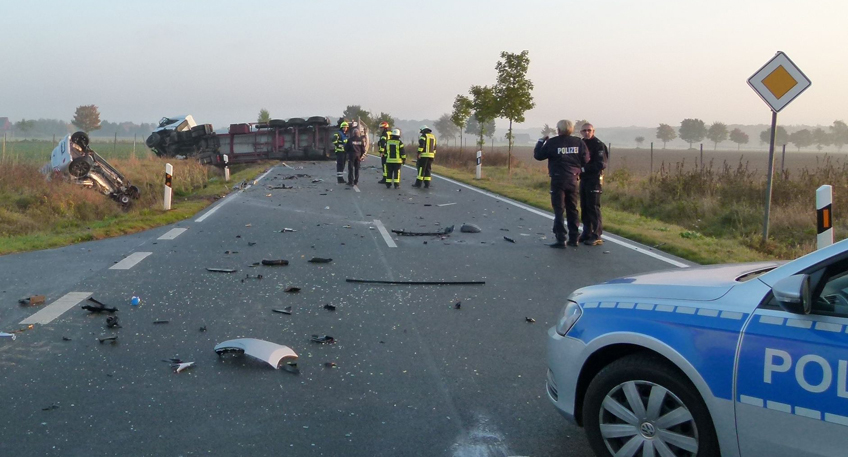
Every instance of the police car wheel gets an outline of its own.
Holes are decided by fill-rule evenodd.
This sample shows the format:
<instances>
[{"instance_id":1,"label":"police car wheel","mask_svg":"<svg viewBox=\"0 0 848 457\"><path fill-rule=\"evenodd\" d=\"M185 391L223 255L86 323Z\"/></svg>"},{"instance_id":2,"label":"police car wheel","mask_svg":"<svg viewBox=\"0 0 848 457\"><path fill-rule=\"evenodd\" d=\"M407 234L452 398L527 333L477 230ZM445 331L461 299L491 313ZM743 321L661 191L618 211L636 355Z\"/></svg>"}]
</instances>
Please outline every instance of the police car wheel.
<instances>
[{"instance_id":1,"label":"police car wheel","mask_svg":"<svg viewBox=\"0 0 848 457\"><path fill-rule=\"evenodd\" d=\"M659 357L643 354L620 358L601 370L591 382L584 398L583 423L593 450L599 456L666 456L687 457L720 455L712 421L706 406L693 385L676 369Z\"/></svg>"}]
</instances>

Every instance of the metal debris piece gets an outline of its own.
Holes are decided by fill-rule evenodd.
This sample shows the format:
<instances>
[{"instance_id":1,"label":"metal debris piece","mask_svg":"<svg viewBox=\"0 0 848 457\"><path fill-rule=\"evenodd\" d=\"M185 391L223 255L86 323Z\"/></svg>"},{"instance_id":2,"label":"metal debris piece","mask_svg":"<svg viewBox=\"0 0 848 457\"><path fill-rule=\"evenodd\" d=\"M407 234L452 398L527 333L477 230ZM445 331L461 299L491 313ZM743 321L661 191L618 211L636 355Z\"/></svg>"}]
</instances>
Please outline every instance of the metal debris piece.
<instances>
[{"instance_id":1,"label":"metal debris piece","mask_svg":"<svg viewBox=\"0 0 848 457\"><path fill-rule=\"evenodd\" d=\"M272 259L274 260L263 259L261 262L262 265L269 266L286 266L290 263L289 262L288 260L280 259Z\"/></svg>"},{"instance_id":2,"label":"metal debris piece","mask_svg":"<svg viewBox=\"0 0 848 457\"><path fill-rule=\"evenodd\" d=\"M455 203L445 203L443 204L439 204L436 206L441 207L455 205L457 204Z\"/></svg>"},{"instance_id":3,"label":"metal debris piece","mask_svg":"<svg viewBox=\"0 0 848 457\"><path fill-rule=\"evenodd\" d=\"M296 293L300 291L301 289L298 287L292 286L288 286L284 291L284 292L291 293Z\"/></svg>"},{"instance_id":4,"label":"metal debris piece","mask_svg":"<svg viewBox=\"0 0 848 457\"><path fill-rule=\"evenodd\" d=\"M289 315L293 314L292 313L292 306L287 306L286 308L282 309L272 309L273 312Z\"/></svg>"},{"instance_id":5,"label":"metal debris piece","mask_svg":"<svg viewBox=\"0 0 848 457\"><path fill-rule=\"evenodd\" d=\"M45 303L45 295L34 295L32 296L26 297L18 300L21 305L26 306L33 306Z\"/></svg>"},{"instance_id":6,"label":"metal debris piece","mask_svg":"<svg viewBox=\"0 0 848 457\"><path fill-rule=\"evenodd\" d=\"M394 233L400 236L440 236L450 234L454 231L454 224L442 230L434 232L415 232L403 230L390 230Z\"/></svg>"},{"instance_id":7,"label":"metal debris piece","mask_svg":"<svg viewBox=\"0 0 848 457\"><path fill-rule=\"evenodd\" d=\"M16 339L16 335L11 333L1 332L0 333L0 338L11 338L9 339L14 340Z\"/></svg>"},{"instance_id":8,"label":"metal debris piece","mask_svg":"<svg viewBox=\"0 0 848 457\"><path fill-rule=\"evenodd\" d=\"M509 241L507 242L515 243L515 240L509 237L505 236L503 236L504 240Z\"/></svg>"},{"instance_id":9,"label":"metal debris piece","mask_svg":"<svg viewBox=\"0 0 848 457\"><path fill-rule=\"evenodd\" d=\"M460 229L461 232L466 233L479 233L482 231L479 226L478 226L474 224L463 224Z\"/></svg>"},{"instance_id":10,"label":"metal debris piece","mask_svg":"<svg viewBox=\"0 0 848 457\"><path fill-rule=\"evenodd\" d=\"M106 319L106 326L109 328L122 328L119 322L118 316L108 316Z\"/></svg>"},{"instance_id":11,"label":"metal debris piece","mask_svg":"<svg viewBox=\"0 0 848 457\"><path fill-rule=\"evenodd\" d=\"M205 268L210 272L229 273L233 273L238 271L236 269L222 268Z\"/></svg>"},{"instance_id":12,"label":"metal debris piece","mask_svg":"<svg viewBox=\"0 0 848 457\"><path fill-rule=\"evenodd\" d=\"M289 228L283 228L280 232L280 233L284 233L297 232L296 230Z\"/></svg>"},{"instance_id":13,"label":"metal debris piece","mask_svg":"<svg viewBox=\"0 0 848 457\"><path fill-rule=\"evenodd\" d=\"M325 304L324 307L324 309L331 311L336 311L337 307L335 305L329 304Z\"/></svg>"},{"instance_id":14,"label":"metal debris piece","mask_svg":"<svg viewBox=\"0 0 848 457\"><path fill-rule=\"evenodd\" d=\"M536 322L535 319L529 317L525 317L526 322L530 323L534 323Z\"/></svg>"},{"instance_id":15,"label":"metal debris piece","mask_svg":"<svg viewBox=\"0 0 848 457\"><path fill-rule=\"evenodd\" d=\"M457 310L461 308L461 301L459 301L454 304L454 309L458 309Z\"/></svg>"},{"instance_id":16,"label":"metal debris piece","mask_svg":"<svg viewBox=\"0 0 848 457\"><path fill-rule=\"evenodd\" d=\"M266 341L252 338L242 338L222 342L215 346L214 350L220 356L226 353L233 352L242 353L263 361L267 363L276 369L279 369L280 362L285 358L292 358L297 359L298 355L289 347Z\"/></svg>"},{"instance_id":17,"label":"metal debris piece","mask_svg":"<svg viewBox=\"0 0 848 457\"><path fill-rule=\"evenodd\" d=\"M485 285L485 281L393 281L371 280L364 280L347 278L345 282L354 283L376 284L395 285Z\"/></svg>"},{"instance_id":18,"label":"metal debris piece","mask_svg":"<svg viewBox=\"0 0 848 457\"><path fill-rule=\"evenodd\" d=\"M333 344L335 343L335 339L331 336L327 335L321 335L313 334L310 341L323 344Z\"/></svg>"},{"instance_id":19,"label":"metal debris piece","mask_svg":"<svg viewBox=\"0 0 848 457\"><path fill-rule=\"evenodd\" d=\"M152 323L154 324L168 324L169 322L169 320L157 320Z\"/></svg>"},{"instance_id":20,"label":"metal debris piece","mask_svg":"<svg viewBox=\"0 0 848 457\"><path fill-rule=\"evenodd\" d=\"M175 363L170 366L173 368L175 373L179 373L182 371L195 365L195 362L178 362L180 363Z\"/></svg>"},{"instance_id":21,"label":"metal debris piece","mask_svg":"<svg viewBox=\"0 0 848 457\"><path fill-rule=\"evenodd\" d=\"M251 274L247 274L245 278L241 279L241 282L243 283L246 281L244 280L254 279L261 280L265 277L263 275L259 274L255 276L249 275Z\"/></svg>"},{"instance_id":22,"label":"metal debris piece","mask_svg":"<svg viewBox=\"0 0 848 457\"><path fill-rule=\"evenodd\" d=\"M100 343L103 344L103 343L108 341L112 344L116 344L117 342L118 337L117 336L113 336L111 337L101 338L97 338Z\"/></svg>"},{"instance_id":23,"label":"metal debris piece","mask_svg":"<svg viewBox=\"0 0 848 457\"><path fill-rule=\"evenodd\" d=\"M49 411L59 409L59 406L55 404L50 404L52 405L42 408L42 411Z\"/></svg>"},{"instance_id":24,"label":"metal debris piece","mask_svg":"<svg viewBox=\"0 0 848 457\"><path fill-rule=\"evenodd\" d=\"M324 258L314 257L307 262L312 263L329 263L333 260L330 258Z\"/></svg>"}]
</instances>

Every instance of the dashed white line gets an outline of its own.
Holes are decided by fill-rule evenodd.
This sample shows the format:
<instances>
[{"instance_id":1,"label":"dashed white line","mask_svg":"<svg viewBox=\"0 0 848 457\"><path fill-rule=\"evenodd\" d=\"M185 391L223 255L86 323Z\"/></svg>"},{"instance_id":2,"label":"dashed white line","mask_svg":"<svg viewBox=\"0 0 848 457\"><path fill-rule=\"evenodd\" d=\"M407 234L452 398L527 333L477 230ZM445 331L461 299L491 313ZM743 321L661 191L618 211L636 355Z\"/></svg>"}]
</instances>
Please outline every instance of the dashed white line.
<instances>
[{"instance_id":1,"label":"dashed white line","mask_svg":"<svg viewBox=\"0 0 848 457\"><path fill-rule=\"evenodd\" d=\"M358 189L358 185L354 185L353 188L354 191L358 193L360 193L361 192L359 188Z\"/></svg>"},{"instance_id":2,"label":"dashed white line","mask_svg":"<svg viewBox=\"0 0 848 457\"><path fill-rule=\"evenodd\" d=\"M130 269L141 261L148 256L152 254L152 252L135 252L108 269L115 270L126 270Z\"/></svg>"},{"instance_id":3,"label":"dashed white line","mask_svg":"<svg viewBox=\"0 0 848 457\"><path fill-rule=\"evenodd\" d=\"M172 240L176 238L178 236L188 230L185 228L174 228L169 231L158 238L158 240Z\"/></svg>"},{"instance_id":4,"label":"dashed white line","mask_svg":"<svg viewBox=\"0 0 848 457\"><path fill-rule=\"evenodd\" d=\"M397 246L384 226L380 220L374 220L374 225L376 226L389 247L392 248L396 248Z\"/></svg>"},{"instance_id":5,"label":"dashed white line","mask_svg":"<svg viewBox=\"0 0 848 457\"><path fill-rule=\"evenodd\" d=\"M92 295L92 292L70 292L34 314L19 323L23 325L36 324L46 325L61 315Z\"/></svg>"}]
</instances>

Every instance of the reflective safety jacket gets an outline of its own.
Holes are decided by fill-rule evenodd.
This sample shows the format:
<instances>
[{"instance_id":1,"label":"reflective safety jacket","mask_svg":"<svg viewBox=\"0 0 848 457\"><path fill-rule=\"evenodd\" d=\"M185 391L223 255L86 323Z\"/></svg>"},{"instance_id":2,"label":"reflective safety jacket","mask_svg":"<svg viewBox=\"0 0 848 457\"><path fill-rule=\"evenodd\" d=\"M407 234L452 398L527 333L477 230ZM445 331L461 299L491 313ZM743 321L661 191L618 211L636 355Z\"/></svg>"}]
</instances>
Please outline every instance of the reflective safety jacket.
<instances>
[{"instance_id":1,"label":"reflective safety jacket","mask_svg":"<svg viewBox=\"0 0 848 457\"><path fill-rule=\"evenodd\" d=\"M348 138L345 132L340 130L335 133L332 140L334 147L334 151L337 153L341 153L345 152L345 146L348 140Z\"/></svg>"},{"instance_id":2,"label":"reflective safety jacket","mask_svg":"<svg viewBox=\"0 0 848 457\"><path fill-rule=\"evenodd\" d=\"M392 134L387 130L383 130L379 139L378 143L378 147L379 153L381 157L385 156L386 152L386 143L389 138Z\"/></svg>"},{"instance_id":3,"label":"reflective safety jacket","mask_svg":"<svg viewBox=\"0 0 848 457\"><path fill-rule=\"evenodd\" d=\"M434 158L436 151L436 137L432 133L431 129L426 129L421 132L421 136L419 138L419 142L418 151L419 157L426 158Z\"/></svg>"},{"instance_id":4,"label":"reflective safety jacket","mask_svg":"<svg viewBox=\"0 0 848 457\"><path fill-rule=\"evenodd\" d=\"M406 154L404 149L404 145L399 136L389 134L388 138L386 141L386 163L403 163L406 159Z\"/></svg>"}]
</instances>

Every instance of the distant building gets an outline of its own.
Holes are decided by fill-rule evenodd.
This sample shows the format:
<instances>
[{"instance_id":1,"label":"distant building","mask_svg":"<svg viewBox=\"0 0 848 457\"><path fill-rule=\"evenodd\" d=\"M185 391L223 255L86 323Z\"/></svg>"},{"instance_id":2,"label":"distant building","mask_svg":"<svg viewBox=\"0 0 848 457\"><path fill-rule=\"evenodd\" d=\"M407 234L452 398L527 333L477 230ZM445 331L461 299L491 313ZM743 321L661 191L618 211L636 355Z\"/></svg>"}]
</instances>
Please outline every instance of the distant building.
<instances>
[{"instance_id":1,"label":"distant building","mask_svg":"<svg viewBox=\"0 0 848 457\"><path fill-rule=\"evenodd\" d=\"M7 132L11 131L12 127L13 126L8 117L0 117L0 132Z\"/></svg>"}]
</instances>

